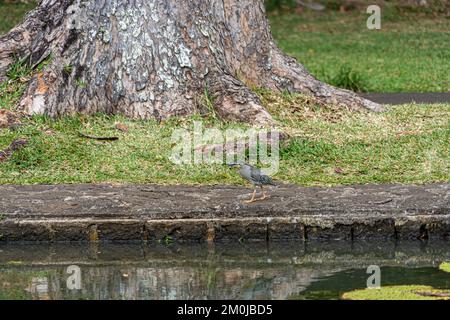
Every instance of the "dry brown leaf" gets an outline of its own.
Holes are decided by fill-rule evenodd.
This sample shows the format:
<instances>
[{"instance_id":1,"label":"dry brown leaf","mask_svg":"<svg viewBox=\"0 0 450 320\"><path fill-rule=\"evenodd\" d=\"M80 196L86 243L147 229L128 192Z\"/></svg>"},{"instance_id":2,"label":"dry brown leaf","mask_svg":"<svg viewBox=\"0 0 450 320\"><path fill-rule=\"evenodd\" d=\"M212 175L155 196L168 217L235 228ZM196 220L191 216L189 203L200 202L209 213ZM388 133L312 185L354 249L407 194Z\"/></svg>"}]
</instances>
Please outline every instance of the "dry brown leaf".
<instances>
[{"instance_id":1,"label":"dry brown leaf","mask_svg":"<svg viewBox=\"0 0 450 320\"><path fill-rule=\"evenodd\" d=\"M116 129L123 132L128 132L129 129L125 124L121 123L116 123L115 126Z\"/></svg>"}]
</instances>

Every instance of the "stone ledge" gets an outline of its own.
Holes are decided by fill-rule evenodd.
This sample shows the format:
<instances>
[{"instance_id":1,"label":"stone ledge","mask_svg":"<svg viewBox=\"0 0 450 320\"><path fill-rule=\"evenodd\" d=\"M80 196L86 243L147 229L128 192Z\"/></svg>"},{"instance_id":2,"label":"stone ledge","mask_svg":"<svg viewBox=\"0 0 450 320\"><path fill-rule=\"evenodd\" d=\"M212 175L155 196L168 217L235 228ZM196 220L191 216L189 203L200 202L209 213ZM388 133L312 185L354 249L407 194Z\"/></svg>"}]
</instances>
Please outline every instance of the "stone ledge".
<instances>
[{"instance_id":1,"label":"stone ledge","mask_svg":"<svg viewBox=\"0 0 450 320\"><path fill-rule=\"evenodd\" d=\"M251 190L233 186L201 186L109 185L0 186L0 241L7 242L25 241L36 242L156 241L197 242L289 241L320 240L401 239L450 239L450 184L433 184L420 186L396 185L368 185L327 188L307 188L285 185L271 190L272 197L266 201L242 205L241 200L251 195Z\"/></svg>"}]
</instances>

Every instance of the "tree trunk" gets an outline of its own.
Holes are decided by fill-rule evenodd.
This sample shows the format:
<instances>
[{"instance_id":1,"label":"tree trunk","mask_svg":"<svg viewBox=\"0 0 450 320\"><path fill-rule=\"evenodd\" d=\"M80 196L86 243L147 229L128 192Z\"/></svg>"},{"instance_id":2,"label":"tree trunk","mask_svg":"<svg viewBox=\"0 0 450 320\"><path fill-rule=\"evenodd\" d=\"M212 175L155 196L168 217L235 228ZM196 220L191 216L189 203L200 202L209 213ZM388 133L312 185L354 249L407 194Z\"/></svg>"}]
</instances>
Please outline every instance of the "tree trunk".
<instances>
[{"instance_id":1,"label":"tree trunk","mask_svg":"<svg viewBox=\"0 0 450 320\"><path fill-rule=\"evenodd\" d=\"M175 115L186 115L198 111L200 98L207 92L212 99L217 113L225 119L264 124L269 124L273 121L270 115L262 106L257 96L250 90L251 86L265 87L278 91L298 92L313 95L325 103L344 105L354 109L381 110L381 106L364 99L349 91L337 89L318 81L293 59L281 52L274 44L262 0L189 0L42 0L37 8L28 14L23 22L0 39L0 81L15 58L26 58L35 66L51 54L51 62L44 70L33 77L20 103L20 109L30 114L44 114L56 116L78 112L89 114L100 112L125 115L130 117L163 119Z\"/></svg>"}]
</instances>

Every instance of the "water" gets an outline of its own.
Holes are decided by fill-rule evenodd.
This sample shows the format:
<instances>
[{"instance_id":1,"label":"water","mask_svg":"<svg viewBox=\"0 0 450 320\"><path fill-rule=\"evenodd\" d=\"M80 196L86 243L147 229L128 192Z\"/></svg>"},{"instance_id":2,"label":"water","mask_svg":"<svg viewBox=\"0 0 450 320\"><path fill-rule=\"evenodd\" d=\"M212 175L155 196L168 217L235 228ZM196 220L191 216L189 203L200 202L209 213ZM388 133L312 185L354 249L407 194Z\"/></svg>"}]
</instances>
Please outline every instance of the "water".
<instances>
[{"instance_id":1,"label":"water","mask_svg":"<svg viewBox=\"0 0 450 320\"><path fill-rule=\"evenodd\" d=\"M366 272L369 265L378 265L381 269L381 285L417 284L430 285L437 288L450 289L450 274L438 270L439 263L450 260L450 246L448 242L402 242L361 243L334 242L330 243L298 243L219 245L212 247L196 245L165 245L115 244L93 246L85 245L0 245L0 299L339 299L344 292L365 287L368 276Z\"/></svg>"}]
</instances>

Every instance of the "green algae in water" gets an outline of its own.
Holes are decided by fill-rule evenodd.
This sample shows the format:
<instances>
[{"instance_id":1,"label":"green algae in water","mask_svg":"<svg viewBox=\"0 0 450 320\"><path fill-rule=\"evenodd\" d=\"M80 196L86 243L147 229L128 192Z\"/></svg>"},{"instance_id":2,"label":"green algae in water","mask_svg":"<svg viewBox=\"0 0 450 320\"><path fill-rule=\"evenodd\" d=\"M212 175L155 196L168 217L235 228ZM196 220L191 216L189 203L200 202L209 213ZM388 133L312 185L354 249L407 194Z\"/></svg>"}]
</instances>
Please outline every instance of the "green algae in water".
<instances>
[{"instance_id":1,"label":"green algae in water","mask_svg":"<svg viewBox=\"0 0 450 320\"><path fill-rule=\"evenodd\" d=\"M349 300L450 300L450 290L442 290L436 289L430 286L418 285L408 285L404 286L388 286L377 289L373 288L370 289L356 290L349 292L343 294L342 298Z\"/></svg>"},{"instance_id":2,"label":"green algae in water","mask_svg":"<svg viewBox=\"0 0 450 320\"><path fill-rule=\"evenodd\" d=\"M450 273L450 262L446 262L442 263L439 267L439 269L445 272L446 272Z\"/></svg>"},{"instance_id":3,"label":"green algae in water","mask_svg":"<svg viewBox=\"0 0 450 320\"><path fill-rule=\"evenodd\" d=\"M31 291L33 284L38 285L41 280L47 280L55 273L50 270L25 270L18 272L15 270L7 270L4 268L0 268L0 300L32 300L34 297ZM8 265L19 266L23 263L18 261L11 261L15 263L8 263ZM39 297L41 299L47 299L50 297L46 294Z\"/></svg>"}]
</instances>

